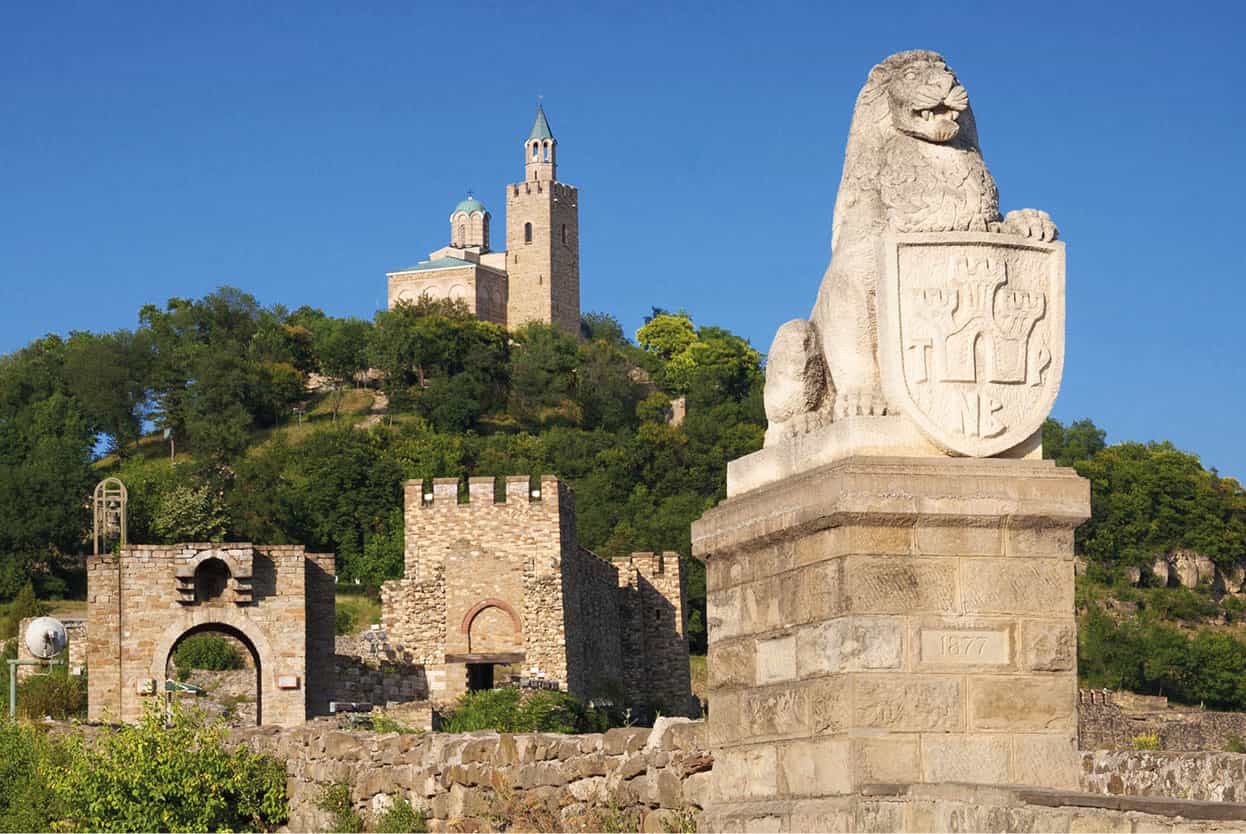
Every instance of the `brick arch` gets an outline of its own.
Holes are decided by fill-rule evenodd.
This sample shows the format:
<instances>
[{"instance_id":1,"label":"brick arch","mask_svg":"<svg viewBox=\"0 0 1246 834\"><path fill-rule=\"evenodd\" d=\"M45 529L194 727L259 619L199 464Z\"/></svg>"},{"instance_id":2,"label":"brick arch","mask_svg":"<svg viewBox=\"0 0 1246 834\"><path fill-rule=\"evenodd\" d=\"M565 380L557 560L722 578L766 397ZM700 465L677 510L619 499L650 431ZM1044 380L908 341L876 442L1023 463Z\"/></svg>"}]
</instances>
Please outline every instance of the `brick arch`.
<instances>
[{"instance_id":1,"label":"brick arch","mask_svg":"<svg viewBox=\"0 0 1246 834\"><path fill-rule=\"evenodd\" d=\"M513 608L506 602L498 598L486 598L475 604L463 618L460 628L461 633L465 635L469 634L471 624L477 615L488 608L496 607L508 614L512 622L513 630L516 639L522 639L522 625L519 617Z\"/></svg>"}]
</instances>

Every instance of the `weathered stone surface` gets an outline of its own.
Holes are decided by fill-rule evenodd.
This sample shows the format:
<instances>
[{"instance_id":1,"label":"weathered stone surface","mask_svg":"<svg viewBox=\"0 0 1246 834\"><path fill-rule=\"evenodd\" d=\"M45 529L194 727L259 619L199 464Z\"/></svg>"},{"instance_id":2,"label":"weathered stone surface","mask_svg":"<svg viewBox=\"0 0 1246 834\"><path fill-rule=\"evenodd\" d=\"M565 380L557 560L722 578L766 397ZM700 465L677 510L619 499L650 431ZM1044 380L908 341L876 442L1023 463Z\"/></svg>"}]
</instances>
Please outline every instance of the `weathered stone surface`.
<instances>
[{"instance_id":1,"label":"weathered stone surface","mask_svg":"<svg viewBox=\"0 0 1246 834\"><path fill-rule=\"evenodd\" d=\"M819 739L794 742L782 746L780 756L779 792L800 796L823 796L850 792L853 786L852 779L851 745L846 739Z\"/></svg>"},{"instance_id":2,"label":"weathered stone surface","mask_svg":"<svg viewBox=\"0 0 1246 834\"><path fill-rule=\"evenodd\" d=\"M915 735L898 736L874 738L860 738L852 740L853 751L852 758L853 772L851 777L857 786L874 783L907 783L921 781L919 738Z\"/></svg>"},{"instance_id":3,"label":"weathered stone surface","mask_svg":"<svg viewBox=\"0 0 1246 834\"><path fill-rule=\"evenodd\" d=\"M751 686L756 682L756 656L757 642L751 639L743 639L726 642L719 642L709 648L707 659L708 675L708 684L711 689L728 687Z\"/></svg>"},{"instance_id":4,"label":"weathered stone surface","mask_svg":"<svg viewBox=\"0 0 1246 834\"><path fill-rule=\"evenodd\" d=\"M1076 662L1076 632L1074 623L1067 621L1026 621L1023 625L1024 664L1026 668L1035 671L1068 671L1074 669Z\"/></svg>"},{"instance_id":5,"label":"weathered stone surface","mask_svg":"<svg viewBox=\"0 0 1246 834\"><path fill-rule=\"evenodd\" d=\"M981 558L963 560L963 601L965 614L1024 614L1049 615L1058 612L1071 612L1073 605L1073 576L1072 563L1065 561L1037 559L1031 560Z\"/></svg>"},{"instance_id":6,"label":"weathered stone surface","mask_svg":"<svg viewBox=\"0 0 1246 834\"><path fill-rule=\"evenodd\" d=\"M797 670L796 647L796 635L789 634L769 639L757 641L757 671L756 684L760 685L796 679Z\"/></svg>"},{"instance_id":7,"label":"weathered stone surface","mask_svg":"<svg viewBox=\"0 0 1246 834\"><path fill-rule=\"evenodd\" d=\"M1076 729L1076 695L1075 680L1068 677L1013 676L1009 677L970 677L969 682L970 727L980 730L1039 731L1067 730L1074 733Z\"/></svg>"},{"instance_id":8,"label":"weathered stone surface","mask_svg":"<svg viewBox=\"0 0 1246 834\"><path fill-rule=\"evenodd\" d=\"M742 799L755 799L774 796L778 789L778 761L776 748L772 743L742 747L730 747L716 752L713 784L714 795L724 801L734 801Z\"/></svg>"},{"instance_id":9,"label":"weathered stone surface","mask_svg":"<svg viewBox=\"0 0 1246 834\"><path fill-rule=\"evenodd\" d=\"M924 671L1007 671L1015 668L1016 625L1014 620L970 618L924 617L910 619L911 627L909 644L912 655L912 668Z\"/></svg>"},{"instance_id":10,"label":"weathered stone surface","mask_svg":"<svg viewBox=\"0 0 1246 834\"><path fill-rule=\"evenodd\" d=\"M1075 733L1062 734L1016 734L1012 736L1013 752L1013 775L1011 783L1070 790L1078 788L1079 759Z\"/></svg>"},{"instance_id":11,"label":"weathered stone surface","mask_svg":"<svg viewBox=\"0 0 1246 834\"><path fill-rule=\"evenodd\" d=\"M834 619L801 628L796 635L796 661L799 674L801 678L850 671L898 669L903 662L903 641L904 623L901 617L853 616Z\"/></svg>"},{"instance_id":12,"label":"weathered stone surface","mask_svg":"<svg viewBox=\"0 0 1246 834\"><path fill-rule=\"evenodd\" d=\"M928 782L968 782L990 784L1011 784L1011 741L1006 735L972 734L943 735L925 734L922 738L922 780Z\"/></svg>"},{"instance_id":13,"label":"weathered stone surface","mask_svg":"<svg viewBox=\"0 0 1246 834\"><path fill-rule=\"evenodd\" d=\"M958 613L956 594L957 580L957 564L951 560L898 557L884 557L848 556L845 571L851 610L858 613Z\"/></svg>"},{"instance_id":14,"label":"weathered stone surface","mask_svg":"<svg viewBox=\"0 0 1246 834\"><path fill-rule=\"evenodd\" d=\"M853 702L853 723L855 727L908 731L961 730L964 726L961 679L952 677L894 675L863 675L852 678Z\"/></svg>"}]
</instances>

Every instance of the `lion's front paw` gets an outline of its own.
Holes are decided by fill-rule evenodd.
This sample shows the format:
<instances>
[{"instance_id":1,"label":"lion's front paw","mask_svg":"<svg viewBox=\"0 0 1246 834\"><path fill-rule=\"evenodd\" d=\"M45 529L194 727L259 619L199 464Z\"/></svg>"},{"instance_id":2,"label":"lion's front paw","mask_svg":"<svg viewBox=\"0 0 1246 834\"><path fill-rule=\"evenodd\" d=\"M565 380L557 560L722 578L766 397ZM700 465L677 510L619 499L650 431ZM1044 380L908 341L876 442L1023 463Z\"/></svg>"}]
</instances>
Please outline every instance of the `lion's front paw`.
<instances>
[{"instance_id":1,"label":"lion's front paw","mask_svg":"<svg viewBox=\"0 0 1246 834\"><path fill-rule=\"evenodd\" d=\"M857 416L885 416L888 412L888 406L880 388L876 386L864 386L856 388L849 388L837 392L834 405L835 420Z\"/></svg>"},{"instance_id":2,"label":"lion's front paw","mask_svg":"<svg viewBox=\"0 0 1246 834\"><path fill-rule=\"evenodd\" d=\"M1009 212L1002 222L1000 231L1009 234L1035 239L1041 241L1054 241L1058 235L1058 230L1048 214L1044 211L1032 209L1022 209Z\"/></svg>"}]
</instances>

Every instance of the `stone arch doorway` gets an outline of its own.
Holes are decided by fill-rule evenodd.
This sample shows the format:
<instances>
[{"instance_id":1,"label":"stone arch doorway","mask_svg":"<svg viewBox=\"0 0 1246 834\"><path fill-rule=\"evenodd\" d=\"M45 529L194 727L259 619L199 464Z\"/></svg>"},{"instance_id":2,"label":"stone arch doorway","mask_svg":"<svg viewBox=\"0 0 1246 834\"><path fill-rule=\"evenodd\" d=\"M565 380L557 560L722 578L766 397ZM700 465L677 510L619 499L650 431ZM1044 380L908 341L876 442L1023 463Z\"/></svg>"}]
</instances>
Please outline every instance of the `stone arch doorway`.
<instances>
[{"instance_id":1,"label":"stone arch doorway","mask_svg":"<svg viewBox=\"0 0 1246 834\"><path fill-rule=\"evenodd\" d=\"M172 643L165 652L164 675L160 682L175 680L175 670L173 659L178 647L189 638L201 635L215 635L228 637L242 646L250 659L250 668L241 671L249 671L253 677L254 723L258 726L263 724L264 669L262 657L254 642L241 630L225 623L215 622L207 622L192 626L181 633ZM170 706L177 696L177 692L164 692L166 707Z\"/></svg>"},{"instance_id":2,"label":"stone arch doorway","mask_svg":"<svg viewBox=\"0 0 1246 834\"><path fill-rule=\"evenodd\" d=\"M466 664L466 683L469 691L494 688L496 671L522 662L524 658L524 643L521 619L513 607L502 599L489 597L477 602L464 616L459 630L466 643L467 653L461 655L447 654L447 663L461 662Z\"/></svg>"}]
</instances>

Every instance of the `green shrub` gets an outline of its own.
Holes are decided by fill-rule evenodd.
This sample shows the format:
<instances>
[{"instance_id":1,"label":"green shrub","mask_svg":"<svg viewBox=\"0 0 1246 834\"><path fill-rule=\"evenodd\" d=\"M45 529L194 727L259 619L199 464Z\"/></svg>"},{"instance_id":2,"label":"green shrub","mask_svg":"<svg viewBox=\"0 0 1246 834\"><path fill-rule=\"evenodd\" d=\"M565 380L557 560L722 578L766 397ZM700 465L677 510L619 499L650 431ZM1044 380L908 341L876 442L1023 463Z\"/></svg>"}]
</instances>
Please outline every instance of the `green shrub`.
<instances>
[{"instance_id":1,"label":"green shrub","mask_svg":"<svg viewBox=\"0 0 1246 834\"><path fill-rule=\"evenodd\" d=\"M363 831L364 826L362 818L353 809L350 797L350 787L345 784L339 783L326 787L317 803L318 808L334 815L329 831L335 834L352 834Z\"/></svg>"},{"instance_id":2,"label":"green shrub","mask_svg":"<svg viewBox=\"0 0 1246 834\"><path fill-rule=\"evenodd\" d=\"M93 745L71 740L68 766L55 769L50 780L54 794L63 805L62 818L53 826L58 830L117 831L270 831L288 819L285 765L272 757L251 753L246 747L226 748L223 726L203 724L175 709L169 720L153 706L137 725L126 725L100 736Z\"/></svg>"},{"instance_id":3,"label":"green shrub","mask_svg":"<svg viewBox=\"0 0 1246 834\"><path fill-rule=\"evenodd\" d=\"M595 711L587 710L579 700L567 693L548 691L526 691L516 688L502 688L466 693L459 698L451 712L442 719L442 729L446 732L468 732L478 730L495 730L501 732L532 732L577 733L603 730L602 717Z\"/></svg>"},{"instance_id":4,"label":"green shrub","mask_svg":"<svg viewBox=\"0 0 1246 834\"><path fill-rule=\"evenodd\" d=\"M416 810L405 800L400 799L375 819L373 830L381 834L402 834L428 832L426 812L420 810Z\"/></svg>"},{"instance_id":5,"label":"green shrub","mask_svg":"<svg viewBox=\"0 0 1246 834\"><path fill-rule=\"evenodd\" d=\"M1229 734L1226 740L1226 752L1233 753L1246 753L1246 745L1240 735L1234 734Z\"/></svg>"},{"instance_id":6,"label":"green shrub","mask_svg":"<svg viewBox=\"0 0 1246 834\"><path fill-rule=\"evenodd\" d=\"M374 732L381 733L414 734L418 731L383 713L378 712L371 715L371 728Z\"/></svg>"},{"instance_id":7,"label":"green shrub","mask_svg":"<svg viewBox=\"0 0 1246 834\"><path fill-rule=\"evenodd\" d=\"M37 720L46 717L61 720L86 717L87 699L86 679L81 676L68 674L64 666L53 667L49 673L32 675L18 685L17 702L19 713L24 717Z\"/></svg>"},{"instance_id":8,"label":"green shrub","mask_svg":"<svg viewBox=\"0 0 1246 834\"><path fill-rule=\"evenodd\" d=\"M349 635L354 633L357 620L354 612L339 604L335 610L335 634L339 636Z\"/></svg>"},{"instance_id":9,"label":"green shrub","mask_svg":"<svg viewBox=\"0 0 1246 834\"><path fill-rule=\"evenodd\" d=\"M1132 749L1137 750L1159 751L1160 747L1160 740L1158 734L1154 733L1143 733L1133 737L1131 741Z\"/></svg>"},{"instance_id":10,"label":"green shrub","mask_svg":"<svg viewBox=\"0 0 1246 834\"><path fill-rule=\"evenodd\" d=\"M245 668L244 660L234 644L217 635L209 634L199 634L186 638L178 645L173 654L174 665L180 670L197 669L215 671L235 670Z\"/></svg>"},{"instance_id":11,"label":"green shrub","mask_svg":"<svg viewBox=\"0 0 1246 834\"><path fill-rule=\"evenodd\" d=\"M64 748L40 729L24 723L9 721L6 713L0 720L0 789L0 831L49 831L58 815L59 804L49 785L48 776L51 770L64 764L66 757Z\"/></svg>"}]
</instances>

